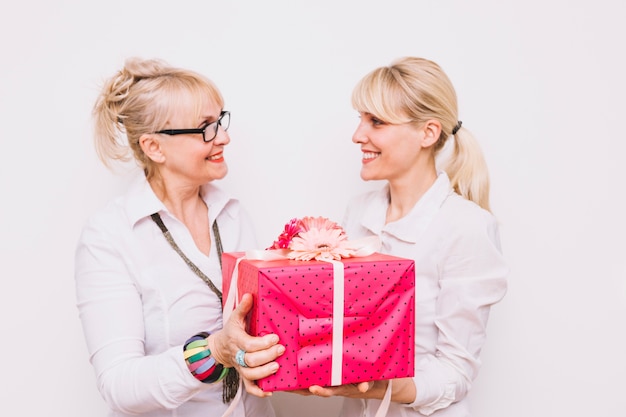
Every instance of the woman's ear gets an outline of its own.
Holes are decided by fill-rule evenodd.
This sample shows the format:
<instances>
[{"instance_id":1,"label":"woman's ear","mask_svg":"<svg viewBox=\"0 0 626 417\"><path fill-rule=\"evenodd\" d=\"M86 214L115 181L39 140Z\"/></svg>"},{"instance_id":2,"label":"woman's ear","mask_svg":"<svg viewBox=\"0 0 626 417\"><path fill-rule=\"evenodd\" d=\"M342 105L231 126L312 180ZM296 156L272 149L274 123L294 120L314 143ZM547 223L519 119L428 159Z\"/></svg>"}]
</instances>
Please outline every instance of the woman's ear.
<instances>
[{"instance_id":1,"label":"woman's ear","mask_svg":"<svg viewBox=\"0 0 626 417\"><path fill-rule=\"evenodd\" d=\"M426 148L434 145L438 141L442 131L442 127L440 122L438 120L430 119L425 122L423 126L424 136L422 140L422 146Z\"/></svg>"},{"instance_id":2,"label":"woman's ear","mask_svg":"<svg viewBox=\"0 0 626 417\"><path fill-rule=\"evenodd\" d=\"M165 156L162 151L160 142L157 137L153 134L142 134L139 140L139 144L142 150L146 156L156 163L161 163L165 161Z\"/></svg>"}]
</instances>

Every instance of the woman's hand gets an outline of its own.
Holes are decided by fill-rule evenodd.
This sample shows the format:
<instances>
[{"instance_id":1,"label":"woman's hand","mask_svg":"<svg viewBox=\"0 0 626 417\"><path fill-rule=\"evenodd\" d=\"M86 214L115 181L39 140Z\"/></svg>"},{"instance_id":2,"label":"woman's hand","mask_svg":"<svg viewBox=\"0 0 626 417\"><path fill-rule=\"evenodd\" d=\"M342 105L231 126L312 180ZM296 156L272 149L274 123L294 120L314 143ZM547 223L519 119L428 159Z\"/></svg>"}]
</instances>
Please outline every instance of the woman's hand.
<instances>
[{"instance_id":1,"label":"woman's hand","mask_svg":"<svg viewBox=\"0 0 626 417\"><path fill-rule=\"evenodd\" d=\"M350 384L335 386L324 387L316 385L311 386L308 390L296 390L287 392L303 395L314 395L322 397L326 397L339 396L351 398L376 399L383 399L389 384L388 380L363 382L356 384ZM412 378L401 378L393 380L391 397L391 401L408 404L415 401L416 395L415 385Z\"/></svg>"},{"instance_id":2,"label":"woman's hand","mask_svg":"<svg viewBox=\"0 0 626 417\"><path fill-rule=\"evenodd\" d=\"M370 381L356 384L350 384L335 386L324 387L316 385L309 387L310 394L322 397L341 396L351 398L383 398L386 389L389 381Z\"/></svg>"},{"instance_id":3,"label":"woman's hand","mask_svg":"<svg viewBox=\"0 0 626 417\"><path fill-rule=\"evenodd\" d=\"M232 313L229 319L224 325L223 329L210 335L208 339L208 344L213 356L217 362L227 367L235 367L242 378L247 391L254 395L263 397L271 395L262 391L253 381L274 374L280 366L274 360L285 352L285 346L278 344L280 338L275 334L270 334L260 337L250 336L245 330L245 317L252 307L253 301L251 294L245 294L237 307ZM236 357L237 353L240 349L244 351L243 360L247 366L243 367L237 364Z\"/></svg>"},{"instance_id":4,"label":"woman's hand","mask_svg":"<svg viewBox=\"0 0 626 417\"><path fill-rule=\"evenodd\" d=\"M306 396L314 395L324 397L340 396L354 398L368 398L370 397L362 397L374 387L374 381L370 382L364 382L356 384L350 384L338 386L323 387L323 386L314 385L306 389L292 390L287 392Z\"/></svg>"}]
</instances>

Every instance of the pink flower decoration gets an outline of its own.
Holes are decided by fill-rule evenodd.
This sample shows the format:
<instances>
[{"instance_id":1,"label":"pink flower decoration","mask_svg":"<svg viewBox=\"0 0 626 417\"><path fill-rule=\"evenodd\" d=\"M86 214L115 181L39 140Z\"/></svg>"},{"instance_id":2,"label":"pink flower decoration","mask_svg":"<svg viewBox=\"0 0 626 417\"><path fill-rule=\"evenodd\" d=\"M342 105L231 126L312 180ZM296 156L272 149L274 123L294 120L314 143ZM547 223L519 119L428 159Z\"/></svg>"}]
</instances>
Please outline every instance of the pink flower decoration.
<instances>
[{"instance_id":1,"label":"pink flower decoration","mask_svg":"<svg viewBox=\"0 0 626 417\"><path fill-rule=\"evenodd\" d=\"M278 238L269 249L289 249L292 251L287 255L291 259L307 261L312 259L321 260L338 260L353 256L354 250L349 248L346 234L341 226L323 217L305 217L301 219L293 219L285 225L284 231L280 234Z\"/></svg>"},{"instance_id":2,"label":"pink flower decoration","mask_svg":"<svg viewBox=\"0 0 626 417\"><path fill-rule=\"evenodd\" d=\"M312 259L321 260L339 260L353 255L354 251L347 247L346 235L339 229L311 229L305 232L302 232L292 240L290 247L291 251L287 256L292 259L308 261Z\"/></svg>"},{"instance_id":3,"label":"pink flower decoration","mask_svg":"<svg viewBox=\"0 0 626 417\"><path fill-rule=\"evenodd\" d=\"M306 216L308 217L303 217L300 221L301 228L305 231L308 231L314 229L325 229L330 230L335 229L340 230L343 234L343 229L337 223L333 222L328 219L324 217L310 217Z\"/></svg>"},{"instance_id":4,"label":"pink flower decoration","mask_svg":"<svg viewBox=\"0 0 626 417\"><path fill-rule=\"evenodd\" d=\"M285 226L283 232L279 235L277 240L267 249L285 249L289 248L289 246L294 236L295 236L303 230L299 220L293 217Z\"/></svg>"}]
</instances>

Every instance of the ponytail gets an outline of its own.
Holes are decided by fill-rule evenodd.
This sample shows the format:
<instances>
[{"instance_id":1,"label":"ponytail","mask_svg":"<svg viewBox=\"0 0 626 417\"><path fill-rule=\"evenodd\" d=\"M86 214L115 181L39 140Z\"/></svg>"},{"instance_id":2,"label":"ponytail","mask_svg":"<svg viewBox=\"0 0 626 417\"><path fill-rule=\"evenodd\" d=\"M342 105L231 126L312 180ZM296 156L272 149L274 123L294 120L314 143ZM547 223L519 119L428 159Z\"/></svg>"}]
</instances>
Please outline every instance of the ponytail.
<instances>
[{"instance_id":1,"label":"ponytail","mask_svg":"<svg viewBox=\"0 0 626 417\"><path fill-rule=\"evenodd\" d=\"M122 112L124 101L129 96L129 90L133 82L133 77L126 69L122 69L113 77L106 81L94 106L92 113L94 120L95 145L97 153L101 161L108 167L111 160L129 161L130 157L129 147L123 140L123 135L125 134L124 123Z\"/></svg>"},{"instance_id":2,"label":"ponytail","mask_svg":"<svg viewBox=\"0 0 626 417\"><path fill-rule=\"evenodd\" d=\"M456 192L465 198L477 204L485 210L490 211L489 198L490 181L487 166L481 149L475 137L465 128L459 128L454 137L454 144L451 154L442 162L441 167L447 174L450 179L451 185Z\"/></svg>"}]
</instances>

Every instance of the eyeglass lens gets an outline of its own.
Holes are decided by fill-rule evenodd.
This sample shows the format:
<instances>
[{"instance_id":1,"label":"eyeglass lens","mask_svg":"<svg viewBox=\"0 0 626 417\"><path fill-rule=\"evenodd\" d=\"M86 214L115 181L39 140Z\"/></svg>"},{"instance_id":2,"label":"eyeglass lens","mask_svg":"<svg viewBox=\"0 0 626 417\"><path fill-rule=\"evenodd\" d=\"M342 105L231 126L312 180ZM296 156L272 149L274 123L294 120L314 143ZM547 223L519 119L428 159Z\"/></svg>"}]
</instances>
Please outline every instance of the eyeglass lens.
<instances>
[{"instance_id":1,"label":"eyeglass lens","mask_svg":"<svg viewBox=\"0 0 626 417\"><path fill-rule=\"evenodd\" d=\"M208 142L216 138L218 131L220 125L224 131L228 130L230 123L230 111L224 111L216 122L211 123L205 128L204 135L204 142ZM213 129L211 138L207 136L211 135L211 131L209 128Z\"/></svg>"}]
</instances>

